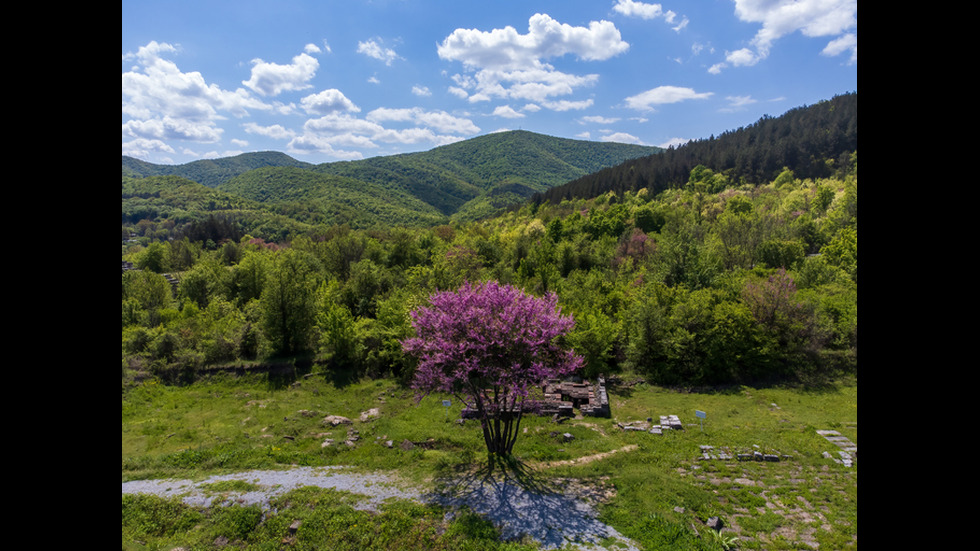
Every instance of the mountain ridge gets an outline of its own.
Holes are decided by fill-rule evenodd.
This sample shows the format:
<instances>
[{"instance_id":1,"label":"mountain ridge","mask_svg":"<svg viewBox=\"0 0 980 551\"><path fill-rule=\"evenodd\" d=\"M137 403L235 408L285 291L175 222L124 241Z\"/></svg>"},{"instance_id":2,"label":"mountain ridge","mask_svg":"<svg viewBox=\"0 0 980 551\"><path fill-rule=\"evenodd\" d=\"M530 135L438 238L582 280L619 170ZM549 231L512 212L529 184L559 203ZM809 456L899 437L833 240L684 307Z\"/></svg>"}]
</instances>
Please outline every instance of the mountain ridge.
<instances>
[{"instance_id":1,"label":"mountain ridge","mask_svg":"<svg viewBox=\"0 0 980 551\"><path fill-rule=\"evenodd\" d=\"M263 203L305 202L318 203L329 212L331 200L339 201L352 208L364 207L378 215L386 209L373 205L365 194L396 201L404 216L414 210L427 224L440 217L462 220L489 216L534 194L627 160L662 152L660 147L559 138L522 130L493 133L437 147L426 151L316 164L306 163L279 152L255 152L217 159L196 161L179 165L158 165L123 156L122 176L134 178L153 176L180 176L204 185ZM307 195L298 194L297 189L307 189Z\"/></svg>"}]
</instances>

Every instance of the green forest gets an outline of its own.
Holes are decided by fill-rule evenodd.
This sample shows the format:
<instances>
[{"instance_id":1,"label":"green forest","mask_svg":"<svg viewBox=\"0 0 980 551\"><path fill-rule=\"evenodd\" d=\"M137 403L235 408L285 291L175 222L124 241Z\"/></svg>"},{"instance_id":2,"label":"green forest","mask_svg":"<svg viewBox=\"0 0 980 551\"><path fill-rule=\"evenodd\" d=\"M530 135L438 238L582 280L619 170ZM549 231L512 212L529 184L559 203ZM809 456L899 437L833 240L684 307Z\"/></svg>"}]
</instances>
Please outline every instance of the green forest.
<instances>
[{"instance_id":1,"label":"green forest","mask_svg":"<svg viewBox=\"0 0 980 551\"><path fill-rule=\"evenodd\" d=\"M181 173L122 158L122 376L125 385L152 377L173 384L189 383L210 370L262 369L281 365L347 376L409 380L414 369L400 342L412 334L409 313L436 291L456 289L466 282L493 280L520 287L537 296L555 292L561 309L576 319L566 343L585 358L584 377L630 371L654 384L681 387L819 380L857 369L857 187L856 92L763 120L752 126L669 150L611 152L529 133L479 138L423 154L323 165L285 164L284 155L259 166L214 162ZM536 148L505 146L504 137L538 140Z\"/></svg>"}]
</instances>

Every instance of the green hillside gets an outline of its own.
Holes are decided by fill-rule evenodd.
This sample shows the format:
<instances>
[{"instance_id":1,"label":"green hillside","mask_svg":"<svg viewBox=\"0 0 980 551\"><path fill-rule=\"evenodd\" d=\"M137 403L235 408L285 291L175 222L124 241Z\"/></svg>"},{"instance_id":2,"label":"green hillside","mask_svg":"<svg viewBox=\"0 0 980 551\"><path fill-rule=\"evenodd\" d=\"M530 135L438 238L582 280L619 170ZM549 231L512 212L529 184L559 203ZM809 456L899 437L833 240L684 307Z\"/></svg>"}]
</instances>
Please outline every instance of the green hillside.
<instances>
[{"instance_id":1,"label":"green hillside","mask_svg":"<svg viewBox=\"0 0 980 551\"><path fill-rule=\"evenodd\" d=\"M425 152L319 165L315 171L348 176L398 187L458 220L472 219L488 215L524 200L531 195L627 160L650 155L663 150L656 147L565 139L524 131L509 131L491 134L444 146Z\"/></svg>"},{"instance_id":2,"label":"green hillside","mask_svg":"<svg viewBox=\"0 0 980 551\"><path fill-rule=\"evenodd\" d=\"M201 160L179 165L160 165L146 162L126 156L122 156L122 175L132 177L163 176L167 175L180 176L212 188L227 180L253 169L272 166L309 168L315 165L299 161L281 152L267 151L241 154L233 157Z\"/></svg>"},{"instance_id":3,"label":"green hillside","mask_svg":"<svg viewBox=\"0 0 980 551\"><path fill-rule=\"evenodd\" d=\"M416 226L432 226L454 220L470 220L485 217L524 201L532 195L623 161L660 152L656 147L562 139L524 131L510 131L487 135L422 152L316 165L300 162L282 153L262 152L172 166L152 164L123 156L122 177L179 176L203 185L274 207L274 211L305 223L349 224L353 227L369 227L380 223Z\"/></svg>"},{"instance_id":4,"label":"green hillside","mask_svg":"<svg viewBox=\"0 0 980 551\"><path fill-rule=\"evenodd\" d=\"M220 185L218 189L224 192L259 202L269 206L275 206L275 210L301 221L312 223L348 224L357 227L367 227L383 221L387 224L414 226L427 226L447 222L446 217L430 205L397 188L387 188L378 184L341 176L322 174L298 168L284 167L266 167L247 172Z\"/></svg>"}]
</instances>

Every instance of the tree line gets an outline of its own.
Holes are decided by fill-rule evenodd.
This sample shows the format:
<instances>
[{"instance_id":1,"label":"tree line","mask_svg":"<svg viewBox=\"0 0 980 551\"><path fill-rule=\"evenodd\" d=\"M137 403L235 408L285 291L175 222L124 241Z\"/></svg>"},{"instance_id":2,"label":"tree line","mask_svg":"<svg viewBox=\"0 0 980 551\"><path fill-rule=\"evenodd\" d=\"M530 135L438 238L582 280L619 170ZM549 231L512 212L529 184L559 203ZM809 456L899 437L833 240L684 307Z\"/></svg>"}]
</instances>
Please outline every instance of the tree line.
<instances>
[{"instance_id":1,"label":"tree line","mask_svg":"<svg viewBox=\"0 0 980 551\"><path fill-rule=\"evenodd\" d=\"M459 289L467 282L499 281L540 297L553 292L562 311L573 316L574 326L562 339L584 359L581 375L631 370L658 384L691 386L811 378L855 368L857 348L857 194L856 150L849 152L847 166L820 176L801 176L788 166L757 186L701 163L690 168L681 186L606 191L594 197L541 200L487 220L430 227L384 227L357 230L345 225L311 226L278 242L246 233L236 234L233 220L202 221L199 232L124 244L123 257L141 269L122 273L122 369L124 377L147 373L175 382L191 380L198 371L209 366L303 358L320 370L410 380L416 365L401 344L413 336L410 314L437 292ZM176 273L181 281L174 292L161 274Z\"/></svg>"},{"instance_id":2,"label":"tree line","mask_svg":"<svg viewBox=\"0 0 980 551\"><path fill-rule=\"evenodd\" d=\"M611 191L618 193L647 189L654 193L685 185L692 170L699 164L723 175L728 182L740 184L761 184L772 181L785 168L790 168L798 178L809 179L839 177L852 170L857 158L851 155L857 151L857 92L840 95L814 105L795 108L779 117L764 116L754 124L704 139L693 140L680 147L672 147L662 153L641 158L598 171L535 195L534 201L556 203L566 199L593 197ZM717 185L710 191L721 191Z\"/></svg>"}]
</instances>

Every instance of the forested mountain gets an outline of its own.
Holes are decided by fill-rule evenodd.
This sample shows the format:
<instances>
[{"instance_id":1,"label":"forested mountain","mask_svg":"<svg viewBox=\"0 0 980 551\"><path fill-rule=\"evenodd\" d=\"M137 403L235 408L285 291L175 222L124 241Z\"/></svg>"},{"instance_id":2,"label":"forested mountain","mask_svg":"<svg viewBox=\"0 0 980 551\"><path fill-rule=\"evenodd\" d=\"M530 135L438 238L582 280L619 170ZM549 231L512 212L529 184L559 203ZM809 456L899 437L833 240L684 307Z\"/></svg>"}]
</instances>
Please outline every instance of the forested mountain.
<instances>
[{"instance_id":1,"label":"forested mountain","mask_svg":"<svg viewBox=\"0 0 980 551\"><path fill-rule=\"evenodd\" d=\"M300 161L279 152L267 151L241 154L233 157L201 160L179 165L160 165L146 162L127 156L122 156L122 175L132 177L159 176L180 176L209 187L214 187L227 180L250 170L268 166L310 168L314 165Z\"/></svg>"},{"instance_id":2,"label":"forested mountain","mask_svg":"<svg viewBox=\"0 0 980 551\"><path fill-rule=\"evenodd\" d=\"M487 135L422 152L316 165L301 162L281 153L254 153L175 166L156 165L123 156L123 177L175 175L274 207L275 211L291 216L305 223L349 224L354 227L368 227L379 223L429 226L454 220L470 220L486 216L525 200L533 194L620 162L662 151L655 147L565 139L522 131L510 131Z\"/></svg>"},{"instance_id":3,"label":"forested mountain","mask_svg":"<svg viewBox=\"0 0 980 551\"><path fill-rule=\"evenodd\" d=\"M522 196L546 178L535 171L560 172L585 165L555 147L577 145L528 133L503 133L418 154L314 167L263 167L246 172L213 189L179 176L123 177L122 375L180 381L212 367L300 358L321 371L349 371L359 376L410 377L413 363L405 358L400 342L412 334L410 312L437 291L456 289L465 281L499 280L540 296L551 291L576 322L567 342L587 360L583 374L630 372L659 384L690 386L817 378L857 367L857 240L856 94L852 94L761 121L749 127L627 163L556 189L575 195L525 201L520 208L477 220L433 224L410 218L425 213L433 221L449 219L444 212L411 189L441 189L461 202L506 195ZM376 184L385 176L400 181L387 187ZM362 180L339 171L372 175ZM602 147L587 149L599 159Z\"/></svg>"},{"instance_id":4,"label":"forested mountain","mask_svg":"<svg viewBox=\"0 0 980 551\"><path fill-rule=\"evenodd\" d=\"M856 160L857 140L857 92L834 97L810 106L795 108L776 118L766 116L750 126L726 132L719 136L690 142L683 146L600 170L538 194L534 198L535 202L549 201L555 203L565 199L594 197L610 191L619 193L647 188L652 193L683 186L690 181L693 170L700 165L716 176L715 182L703 181L709 191L719 191L727 185L762 184L772 181L786 168L800 178L821 178L844 174Z\"/></svg>"},{"instance_id":5,"label":"forested mountain","mask_svg":"<svg viewBox=\"0 0 980 551\"><path fill-rule=\"evenodd\" d=\"M557 138L521 130L495 133L436 148L426 152L373 158L359 161L332 163L317 166L315 171L346 176L395 186L421 199L447 215L457 214L456 219L473 219L493 213L498 209L524 200L533 194L627 160L661 152L660 148L627 144L603 143Z\"/></svg>"}]
</instances>

